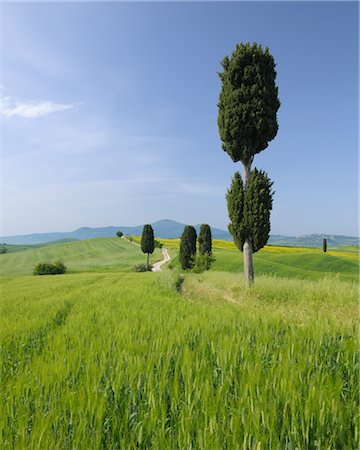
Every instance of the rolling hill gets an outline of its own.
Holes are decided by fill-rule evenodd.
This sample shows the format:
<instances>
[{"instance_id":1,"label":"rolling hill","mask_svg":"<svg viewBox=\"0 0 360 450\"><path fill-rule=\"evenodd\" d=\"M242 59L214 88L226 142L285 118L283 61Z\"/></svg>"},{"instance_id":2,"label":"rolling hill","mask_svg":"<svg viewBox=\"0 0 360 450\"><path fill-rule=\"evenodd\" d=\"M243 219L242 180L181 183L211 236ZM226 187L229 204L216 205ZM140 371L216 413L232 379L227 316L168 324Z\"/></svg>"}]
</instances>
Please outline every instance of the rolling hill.
<instances>
[{"instance_id":1,"label":"rolling hill","mask_svg":"<svg viewBox=\"0 0 360 450\"><path fill-rule=\"evenodd\" d=\"M98 272L131 271L134 265L145 261L145 258L139 247L123 239L114 238L95 238L86 240L30 246L19 246L16 252L16 246L8 253L0 255L0 274L4 276L21 275L30 275L38 262L48 262L60 259L64 262L70 272L94 271ZM337 274L343 279L357 281L359 272L359 262L355 248L348 251L330 250L326 255L318 249L267 246L254 255L254 261L256 273L283 277L309 279L319 279L326 275L333 276ZM211 271L221 271L241 273L243 265L243 255L232 242L220 240L213 240L213 249L215 260ZM170 249L173 260L172 264L176 264L176 257L179 245L179 239L167 239L163 241L165 246ZM160 250L156 249L152 257L152 262L162 259Z\"/></svg>"},{"instance_id":2,"label":"rolling hill","mask_svg":"<svg viewBox=\"0 0 360 450\"><path fill-rule=\"evenodd\" d=\"M139 246L137 246L125 240L116 238L98 238L80 241L51 244L33 248L28 247L22 251L13 252L0 255L0 273L2 276L25 275L31 275L36 264L40 262L50 262L61 258L70 272L107 271L131 271L133 266L140 263L145 263L145 257ZM156 249L150 260L152 262L162 259L160 250Z\"/></svg>"}]
</instances>

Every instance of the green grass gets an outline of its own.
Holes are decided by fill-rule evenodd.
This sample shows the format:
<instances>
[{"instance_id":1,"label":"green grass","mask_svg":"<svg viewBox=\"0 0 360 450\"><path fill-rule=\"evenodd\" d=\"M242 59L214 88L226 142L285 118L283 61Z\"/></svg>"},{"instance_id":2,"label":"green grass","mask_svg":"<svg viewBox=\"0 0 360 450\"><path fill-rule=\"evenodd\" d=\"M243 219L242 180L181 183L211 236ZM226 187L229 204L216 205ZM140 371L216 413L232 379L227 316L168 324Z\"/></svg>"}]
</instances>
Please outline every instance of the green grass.
<instances>
[{"instance_id":1,"label":"green grass","mask_svg":"<svg viewBox=\"0 0 360 450\"><path fill-rule=\"evenodd\" d=\"M253 255L254 265L256 275L271 275L280 277L318 280L324 277L338 277L344 280L353 281L358 281L359 277L359 255L356 248L352 247L339 250L331 250L325 254L319 249L290 247L271 246L267 246ZM215 260L210 271L217 271L234 272L239 273L243 271L243 253L238 250L232 242L215 240L213 243L213 253ZM179 240L173 239L162 240L166 246L172 250L172 255L176 258L176 251L179 246ZM173 261L172 266L179 266L178 261Z\"/></svg>"},{"instance_id":2,"label":"green grass","mask_svg":"<svg viewBox=\"0 0 360 450\"><path fill-rule=\"evenodd\" d=\"M0 449L213 449L354 449L359 447L359 409L358 398L359 376L358 341L358 263L357 254L346 248L326 255L315 249L299 249L267 247L254 256L256 282L253 288L244 290L242 275L242 253L232 248L232 244L220 241L213 246L216 260L211 270L200 275L186 273L181 284L179 267L159 273L129 273L134 265L146 260L138 246L118 238L103 238L37 247L0 256L2 276L0 280L1 399L0 404ZM70 274L38 277L30 275L36 262L60 259L70 268ZM176 258L178 241L166 242L172 256ZM161 252L157 250L152 260L160 259Z\"/></svg>"},{"instance_id":3,"label":"green grass","mask_svg":"<svg viewBox=\"0 0 360 450\"><path fill-rule=\"evenodd\" d=\"M343 279L357 281L359 274L359 260L348 258L341 256L335 256L335 252L332 254L326 254L318 252L290 253L283 253L261 251L253 255L255 274L270 274L282 277L308 279L313 280L322 278L324 275L331 276L338 276ZM239 251L234 250L214 249L214 255L216 259L211 270L218 271L243 272L243 254Z\"/></svg>"},{"instance_id":4,"label":"green grass","mask_svg":"<svg viewBox=\"0 0 360 450\"><path fill-rule=\"evenodd\" d=\"M79 241L40 246L14 253L8 253L0 255L0 274L4 276L23 275L31 275L35 265L40 262L50 262L60 258L64 262L70 272L91 271L131 271L134 265L140 263L145 263L146 257L141 251L140 247L126 241L127 240L116 238L97 238L84 241ZM160 252L157 248L151 257L150 262L154 262L162 258Z\"/></svg>"},{"instance_id":5,"label":"green grass","mask_svg":"<svg viewBox=\"0 0 360 450\"><path fill-rule=\"evenodd\" d=\"M258 277L255 289L244 291L240 275L212 272L199 275L186 274L182 297L172 288L177 275L169 271L157 274L113 273L72 274L46 277L17 277L1 280L1 321L0 326L2 366L0 448L5 449L216 449L296 449L356 449L359 443L358 424L357 293L356 284L337 280L312 281L277 279Z\"/></svg>"}]
</instances>

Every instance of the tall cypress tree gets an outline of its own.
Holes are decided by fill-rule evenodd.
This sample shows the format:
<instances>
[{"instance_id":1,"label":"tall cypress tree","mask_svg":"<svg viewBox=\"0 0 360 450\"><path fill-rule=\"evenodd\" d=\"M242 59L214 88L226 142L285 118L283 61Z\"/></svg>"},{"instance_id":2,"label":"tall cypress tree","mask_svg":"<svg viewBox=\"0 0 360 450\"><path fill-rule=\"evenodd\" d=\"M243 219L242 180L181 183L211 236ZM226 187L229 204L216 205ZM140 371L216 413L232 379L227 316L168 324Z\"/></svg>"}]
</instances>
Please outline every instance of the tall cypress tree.
<instances>
[{"instance_id":1,"label":"tall cypress tree","mask_svg":"<svg viewBox=\"0 0 360 450\"><path fill-rule=\"evenodd\" d=\"M181 237L180 246L179 259L183 270L189 269L193 267L196 254L196 244L197 236L195 228L192 226L185 226L184 230Z\"/></svg>"},{"instance_id":2,"label":"tall cypress tree","mask_svg":"<svg viewBox=\"0 0 360 450\"><path fill-rule=\"evenodd\" d=\"M209 225L207 224L202 224L200 228L200 231L198 239L199 245L199 251L200 255L204 255L206 254L211 255L212 251L212 238L211 229Z\"/></svg>"},{"instance_id":3,"label":"tall cypress tree","mask_svg":"<svg viewBox=\"0 0 360 450\"><path fill-rule=\"evenodd\" d=\"M251 181L251 165L255 155L265 149L270 141L276 136L278 129L277 114L280 104L278 97L278 89L275 83L276 73L274 60L268 49L263 50L261 45L247 43L237 45L231 57L226 56L222 62L223 72L219 74L222 84L218 106L218 126L223 150L228 153L234 162L241 161L244 167L245 185L242 189L247 192ZM252 253L257 244L253 242L250 235L245 235L242 249L244 253L244 269L245 281L247 285L253 283L254 273L252 259ZM244 230L234 228L235 234L242 234ZM232 227L241 226L232 221ZM252 221L251 226L259 225ZM250 202L246 208L251 208Z\"/></svg>"},{"instance_id":4,"label":"tall cypress tree","mask_svg":"<svg viewBox=\"0 0 360 450\"><path fill-rule=\"evenodd\" d=\"M152 226L148 224L146 224L145 226L144 224L141 240L141 248L142 252L147 254L146 270L148 271L149 269L149 255L153 253L154 251L155 246L154 239L154 234Z\"/></svg>"}]
</instances>

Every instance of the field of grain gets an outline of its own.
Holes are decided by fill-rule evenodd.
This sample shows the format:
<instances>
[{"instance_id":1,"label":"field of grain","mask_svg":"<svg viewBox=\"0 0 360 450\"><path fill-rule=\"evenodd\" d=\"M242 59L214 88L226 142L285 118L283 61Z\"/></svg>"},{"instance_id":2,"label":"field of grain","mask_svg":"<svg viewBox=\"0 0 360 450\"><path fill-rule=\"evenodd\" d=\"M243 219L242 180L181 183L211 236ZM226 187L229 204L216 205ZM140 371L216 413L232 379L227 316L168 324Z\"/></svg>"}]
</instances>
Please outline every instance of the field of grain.
<instances>
[{"instance_id":1,"label":"field of grain","mask_svg":"<svg viewBox=\"0 0 360 450\"><path fill-rule=\"evenodd\" d=\"M255 269L262 265L260 256L275 270L290 273L290 277L257 274L255 287L244 290L240 269L241 253L230 248L220 248L221 242L213 246L216 259L213 269L203 274L181 273L178 266L160 273L130 273L133 265L146 260L139 247L122 239L110 238L51 245L1 255L2 268L0 309L1 366L0 449L261 449L356 449L359 444L359 410L358 403L359 367L357 334L358 288L355 276L338 262L353 263L354 259L309 251L264 249L255 261ZM70 269L70 274L38 277L29 275L35 262L62 258ZM335 269L344 273L327 272L321 258L335 258ZM311 266L309 258L318 258L319 267ZM175 245L169 249L174 258L177 252ZM161 257L158 249L152 259Z\"/></svg>"},{"instance_id":2,"label":"field of grain","mask_svg":"<svg viewBox=\"0 0 360 450\"><path fill-rule=\"evenodd\" d=\"M239 276L224 273L186 274L181 296L174 288L177 275L168 271L158 274L94 273L61 275L50 277L14 277L1 281L1 350L2 362L1 449L65 449L129 449L144 448L165 449L210 448L279 449L290 448L353 449L358 447L358 368L356 327L357 289L355 284L336 280L313 282L259 277L255 289L245 293Z\"/></svg>"}]
</instances>

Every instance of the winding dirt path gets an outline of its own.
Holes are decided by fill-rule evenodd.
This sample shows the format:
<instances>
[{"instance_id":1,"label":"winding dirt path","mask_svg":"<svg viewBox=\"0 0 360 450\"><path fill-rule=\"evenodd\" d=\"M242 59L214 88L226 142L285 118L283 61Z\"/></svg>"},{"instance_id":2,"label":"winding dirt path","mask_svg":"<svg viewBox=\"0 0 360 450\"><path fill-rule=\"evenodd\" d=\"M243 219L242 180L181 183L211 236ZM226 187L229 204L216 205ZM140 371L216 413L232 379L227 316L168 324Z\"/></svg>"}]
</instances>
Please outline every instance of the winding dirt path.
<instances>
[{"instance_id":1,"label":"winding dirt path","mask_svg":"<svg viewBox=\"0 0 360 450\"><path fill-rule=\"evenodd\" d=\"M155 272L161 271L161 266L167 262L170 261L171 258L166 248L163 248L162 251L163 256L163 260L160 261L153 264L152 271Z\"/></svg>"}]
</instances>

